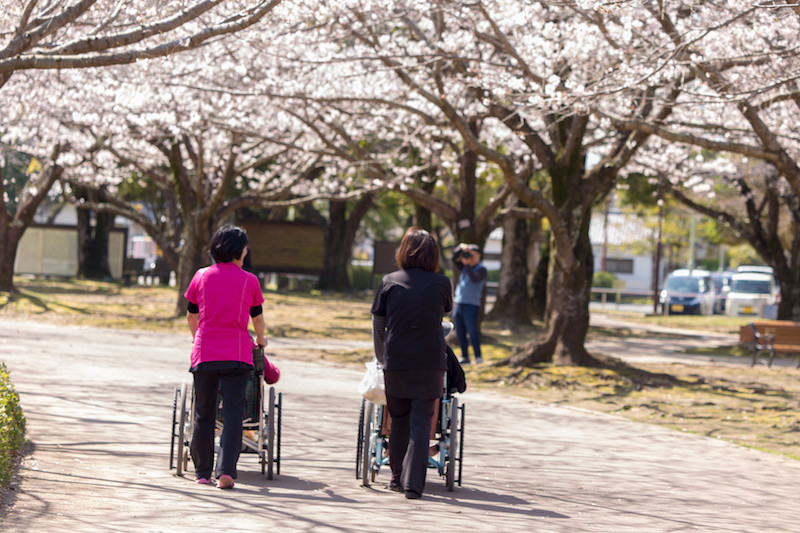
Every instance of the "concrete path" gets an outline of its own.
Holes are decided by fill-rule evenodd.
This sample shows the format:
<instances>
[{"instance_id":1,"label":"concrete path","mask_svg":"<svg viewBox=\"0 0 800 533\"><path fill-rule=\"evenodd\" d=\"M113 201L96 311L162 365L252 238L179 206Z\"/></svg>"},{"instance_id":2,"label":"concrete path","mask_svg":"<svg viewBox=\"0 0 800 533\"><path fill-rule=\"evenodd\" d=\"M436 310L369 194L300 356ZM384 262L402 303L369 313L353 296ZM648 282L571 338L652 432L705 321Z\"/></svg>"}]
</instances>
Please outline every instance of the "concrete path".
<instances>
[{"instance_id":1,"label":"concrete path","mask_svg":"<svg viewBox=\"0 0 800 533\"><path fill-rule=\"evenodd\" d=\"M497 394L469 391L460 397L467 406L464 484L447 493L442 479L430 470L424 499L411 502L383 488L388 476L382 471L377 485L364 489L355 478L354 463L359 398L356 391L361 371L292 360L287 349L273 357L284 373L278 387L284 394L284 436L281 475L271 481L262 476L253 456L242 456L236 490L224 491L175 476L167 469L173 389L187 377L188 335L121 331L0 320L0 360L7 364L26 413L33 450L24 461L11 507L0 526L1 531L185 531L220 528L232 531L560 531L659 532L692 530L732 532L798 531L797 508L800 492L800 463L717 441L586 411L550 406Z\"/></svg>"}]
</instances>

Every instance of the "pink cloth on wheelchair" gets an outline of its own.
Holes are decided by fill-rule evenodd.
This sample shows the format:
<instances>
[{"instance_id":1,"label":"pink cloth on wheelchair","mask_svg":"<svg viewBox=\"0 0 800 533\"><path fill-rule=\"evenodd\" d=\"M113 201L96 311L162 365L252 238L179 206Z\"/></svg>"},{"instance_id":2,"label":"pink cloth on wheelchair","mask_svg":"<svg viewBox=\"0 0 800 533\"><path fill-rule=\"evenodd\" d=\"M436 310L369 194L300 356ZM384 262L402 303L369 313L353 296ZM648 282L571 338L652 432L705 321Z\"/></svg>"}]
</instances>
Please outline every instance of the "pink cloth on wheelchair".
<instances>
[{"instance_id":1,"label":"pink cloth on wheelchair","mask_svg":"<svg viewBox=\"0 0 800 533\"><path fill-rule=\"evenodd\" d=\"M273 384L278 382L280 378L280 371L274 364L269 361L265 354L264 359L264 378L267 384Z\"/></svg>"},{"instance_id":2,"label":"pink cloth on wheelchair","mask_svg":"<svg viewBox=\"0 0 800 533\"><path fill-rule=\"evenodd\" d=\"M262 304L264 300L260 288L260 284L257 277L233 263L217 263L196 272L185 294L187 300L199 306L199 320L191 356L191 366L194 367L202 363L214 361L239 361L252 365L252 356L253 342L248 331L250 308Z\"/></svg>"}]
</instances>

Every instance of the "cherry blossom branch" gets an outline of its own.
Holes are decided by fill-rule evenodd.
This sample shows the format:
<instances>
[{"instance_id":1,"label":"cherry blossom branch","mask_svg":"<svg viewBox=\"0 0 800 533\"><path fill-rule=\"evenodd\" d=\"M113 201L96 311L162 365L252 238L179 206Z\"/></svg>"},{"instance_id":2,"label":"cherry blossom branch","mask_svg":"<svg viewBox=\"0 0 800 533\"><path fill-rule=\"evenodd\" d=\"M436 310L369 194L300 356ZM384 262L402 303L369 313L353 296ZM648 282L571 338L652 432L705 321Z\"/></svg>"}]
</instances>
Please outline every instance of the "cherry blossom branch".
<instances>
[{"instance_id":1,"label":"cherry blossom branch","mask_svg":"<svg viewBox=\"0 0 800 533\"><path fill-rule=\"evenodd\" d=\"M263 1L256 7L232 17L228 20L196 32L188 36L162 44L138 50L111 52L103 52L116 47L125 46L131 43L121 41L130 40L129 36L116 41L114 37L106 39L106 48L96 47L98 52L94 53L92 44L80 45L76 43L71 45L71 49L80 50L86 49L88 53L79 53L59 55L49 55L45 52L26 54L20 52L33 44L28 42L26 47L21 43L12 42L0 55L0 75L9 74L17 70L36 69L65 69L95 67L128 64L141 60L167 56L171 54L196 48L213 38L242 30L258 22L282 0ZM72 12L68 11L56 20L65 24L71 21ZM95 3L86 0L79 5ZM215 4L222 0L217 0L205 4Z\"/></svg>"}]
</instances>

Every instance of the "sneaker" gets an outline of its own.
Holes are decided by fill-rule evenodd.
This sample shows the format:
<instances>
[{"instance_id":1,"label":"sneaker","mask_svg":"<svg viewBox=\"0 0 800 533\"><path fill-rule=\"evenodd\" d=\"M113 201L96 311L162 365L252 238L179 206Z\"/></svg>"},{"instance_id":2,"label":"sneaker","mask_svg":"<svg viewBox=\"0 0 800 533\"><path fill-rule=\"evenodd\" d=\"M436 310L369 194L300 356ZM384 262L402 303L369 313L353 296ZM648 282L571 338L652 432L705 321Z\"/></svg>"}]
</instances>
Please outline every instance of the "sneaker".
<instances>
[{"instance_id":1,"label":"sneaker","mask_svg":"<svg viewBox=\"0 0 800 533\"><path fill-rule=\"evenodd\" d=\"M218 481L218 487L221 489L232 489L235 484L231 476L226 474L219 476Z\"/></svg>"},{"instance_id":2,"label":"sneaker","mask_svg":"<svg viewBox=\"0 0 800 533\"><path fill-rule=\"evenodd\" d=\"M197 484L203 484L205 485L210 484L210 480L207 478L197 478L196 481Z\"/></svg>"},{"instance_id":3,"label":"sneaker","mask_svg":"<svg viewBox=\"0 0 800 533\"><path fill-rule=\"evenodd\" d=\"M400 484L400 483L395 480L391 480L387 485L386 488L389 490L396 492L403 492L403 490Z\"/></svg>"},{"instance_id":4,"label":"sneaker","mask_svg":"<svg viewBox=\"0 0 800 533\"><path fill-rule=\"evenodd\" d=\"M463 358L458 362L462 365L468 365L470 364L470 360L467 358Z\"/></svg>"},{"instance_id":5,"label":"sneaker","mask_svg":"<svg viewBox=\"0 0 800 533\"><path fill-rule=\"evenodd\" d=\"M483 361L482 357L478 357L478 359L477 357L475 361L477 365L478 364L479 364L483 362Z\"/></svg>"}]
</instances>

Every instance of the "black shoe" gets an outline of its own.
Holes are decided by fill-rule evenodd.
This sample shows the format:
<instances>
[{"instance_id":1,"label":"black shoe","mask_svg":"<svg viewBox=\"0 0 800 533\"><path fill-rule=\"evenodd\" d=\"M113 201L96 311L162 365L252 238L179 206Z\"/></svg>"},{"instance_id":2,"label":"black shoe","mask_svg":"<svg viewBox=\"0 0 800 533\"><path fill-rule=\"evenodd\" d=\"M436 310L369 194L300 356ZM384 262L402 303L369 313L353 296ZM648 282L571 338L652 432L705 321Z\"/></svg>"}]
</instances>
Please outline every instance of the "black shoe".
<instances>
[{"instance_id":1,"label":"black shoe","mask_svg":"<svg viewBox=\"0 0 800 533\"><path fill-rule=\"evenodd\" d=\"M406 499L419 499L421 498L421 494L411 490L405 491L405 495Z\"/></svg>"},{"instance_id":2,"label":"black shoe","mask_svg":"<svg viewBox=\"0 0 800 533\"><path fill-rule=\"evenodd\" d=\"M386 488L389 490L396 492L403 492L401 485L397 482L393 480L387 484Z\"/></svg>"},{"instance_id":3,"label":"black shoe","mask_svg":"<svg viewBox=\"0 0 800 533\"><path fill-rule=\"evenodd\" d=\"M462 365L468 365L470 364L470 360L467 358L463 358L458 362Z\"/></svg>"}]
</instances>

